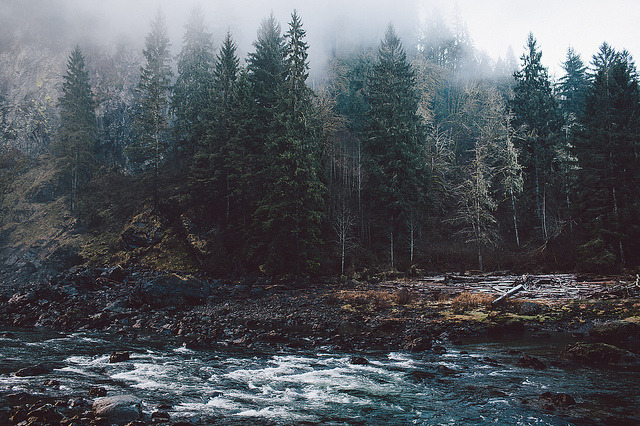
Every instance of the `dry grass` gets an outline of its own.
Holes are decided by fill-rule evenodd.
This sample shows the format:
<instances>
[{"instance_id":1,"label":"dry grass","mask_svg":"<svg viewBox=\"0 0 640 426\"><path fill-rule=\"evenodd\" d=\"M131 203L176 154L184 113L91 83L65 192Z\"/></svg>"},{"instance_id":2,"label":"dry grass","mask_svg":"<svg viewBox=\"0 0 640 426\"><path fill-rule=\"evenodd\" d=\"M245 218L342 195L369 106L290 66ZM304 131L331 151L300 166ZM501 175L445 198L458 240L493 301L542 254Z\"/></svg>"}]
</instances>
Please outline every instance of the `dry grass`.
<instances>
[{"instance_id":1,"label":"dry grass","mask_svg":"<svg viewBox=\"0 0 640 426\"><path fill-rule=\"evenodd\" d=\"M369 290L367 291L342 291L337 294L337 297L344 303L354 306L362 306L369 305L374 308L379 309L390 308L394 302L394 295L386 291L378 290Z\"/></svg>"},{"instance_id":2,"label":"dry grass","mask_svg":"<svg viewBox=\"0 0 640 426\"><path fill-rule=\"evenodd\" d=\"M413 302L416 298L416 294L405 287L402 287L394 293L394 297L398 305L407 305Z\"/></svg>"},{"instance_id":3,"label":"dry grass","mask_svg":"<svg viewBox=\"0 0 640 426\"><path fill-rule=\"evenodd\" d=\"M463 309L472 309L480 307L486 307L490 306L495 297L494 295L486 293L476 293L464 292L458 295L457 295L450 299L450 302L453 307Z\"/></svg>"}]
</instances>

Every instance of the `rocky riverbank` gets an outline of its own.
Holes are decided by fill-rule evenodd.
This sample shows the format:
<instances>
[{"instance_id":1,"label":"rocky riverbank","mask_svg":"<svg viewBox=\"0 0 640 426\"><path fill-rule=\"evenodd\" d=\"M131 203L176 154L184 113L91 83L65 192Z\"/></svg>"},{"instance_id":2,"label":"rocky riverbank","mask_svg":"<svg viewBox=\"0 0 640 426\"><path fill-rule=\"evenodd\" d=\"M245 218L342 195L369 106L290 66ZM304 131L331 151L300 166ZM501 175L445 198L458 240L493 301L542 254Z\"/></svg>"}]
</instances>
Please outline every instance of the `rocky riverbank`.
<instances>
[{"instance_id":1,"label":"rocky riverbank","mask_svg":"<svg viewBox=\"0 0 640 426\"><path fill-rule=\"evenodd\" d=\"M222 281L203 276L184 275L138 268L126 269L117 266L109 268L74 268L54 276L46 282L20 289L5 289L0 296L0 323L3 327L40 328L62 331L100 331L133 338L158 337L190 349L269 350L280 348L306 349L321 348L365 355L358 361L366 362L366 352L395 351L444 353L448 347L472 338L499 339L518 336L534 339L545 339L558 331L572 336L573 341L561 354L562 362L594 368L614 368L637 369L640 350L640 301L634 299L529 301L525 300L509 300L497 306L491 305L494 295L464 293L426 296L415 291L411 279L394 279L393 286L379 277L341 283L303 280L290 277L272 278L255 275L236 281ZM12 395L12 408L4 411L2 419L14 424L104 424L87 401L72 403L68 400L35 401L28 395ZM529 354L517 354L517 366L539 370L546 368L546 363ZM42 374L48 366L34 365L24 374ZM167 421L160 415L148 422ZM544 405L553 405L554 398L548 397ZM566 396L559 404L570 405Z\"/></svg>"}]
</instances>

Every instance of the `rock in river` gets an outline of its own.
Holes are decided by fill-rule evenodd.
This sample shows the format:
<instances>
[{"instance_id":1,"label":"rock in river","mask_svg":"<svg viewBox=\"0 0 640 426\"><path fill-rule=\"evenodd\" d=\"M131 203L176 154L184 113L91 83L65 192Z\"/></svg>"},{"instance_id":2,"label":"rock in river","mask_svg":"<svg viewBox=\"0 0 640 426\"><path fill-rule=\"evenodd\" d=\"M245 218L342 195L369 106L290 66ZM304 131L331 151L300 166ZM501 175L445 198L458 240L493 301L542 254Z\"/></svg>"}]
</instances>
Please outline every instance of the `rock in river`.
<instances>
[{"instance_id":1,"label":"rock in river","mask_svg":"<svg viewBox=\"0 0 640 426\"><path fill-rule=\"evenodd\" d=\"M136 397L129 395L119 395L117 396L106 397L96 399L92 407L94 414L98 417L106 418L109 423L121 425L140 419L142 414L141 407L141 401Z\"/></svg>"},{"instance_id":2,"label":"rock in river","mask_svg":"<svg viewBox=\"0 0 640 426\"><path fill-rule=\"evenodd\" d=\"M126 351L116 351L111 354L109 360L110 363L116 363L126 361L130 359L130 353Z\"/></svg>"},{"instance_id":3,"label":"rock in river","mask_svg":"<svg viewBox=\"0 0 640 426\"><path fill-rule=\"evenodd\" d=\"M564 350L564 357L579 364L594 366L605 366L619 364L626 364L636 362L636 357L633 353L615 346L603 343L578 343L569 347Z\"/></svg>"},{"instance_id":4,"label":"rock in river","mask_svg":"<svg viewBox=\"0 0 640 426\"><path fill-rule=\"evenodd\" d=\"M20 377L33 376L38 376L47 374L53 371L53 366L46 364L36 364L38 365L29 366L21 369L16 372L15 375Z\"/></svg>"}]
</instances>

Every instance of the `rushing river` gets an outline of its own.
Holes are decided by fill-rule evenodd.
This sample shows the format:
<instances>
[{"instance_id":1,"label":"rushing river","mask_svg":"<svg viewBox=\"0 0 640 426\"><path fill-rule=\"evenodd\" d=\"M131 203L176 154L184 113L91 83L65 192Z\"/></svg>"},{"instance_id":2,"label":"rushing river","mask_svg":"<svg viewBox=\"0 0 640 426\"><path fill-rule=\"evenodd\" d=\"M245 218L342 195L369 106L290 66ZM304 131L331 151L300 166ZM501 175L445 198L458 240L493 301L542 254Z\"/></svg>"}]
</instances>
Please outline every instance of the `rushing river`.
<instances>
[{"instance_id":1,"label":"rushing river","mask_svg":"<svg viewBox=\"0 0 640 426\"><path fill-rule=\"evenodd\" d=\"M557 346L563 343L550 340L494 343L478 342L447 347L445 354L373 353L362 354L370 361L369 365L351 365L350 355L329 350L250 353L223 350L192 350L150 339L127 340L106 334L57 334L29 331L14 331L11 338L0 338L0 404L4 404L8 393L25 392L58 396L67 395L86 395L91 386L105 387L110 395L133 394L144 400L144 409L148 414L161 404L170 406L171 417L206 423L208 419L234 419L236 423L317 424L522 424L588 424L595 413L606 413L609 419L615 416L637 418L640 408L640 373L598 370L554 364ZM545 391L568 393L576 399L578 409L568 413L545 410L533 402ZM9 373L35 362L51 362L57 366L53 373L37 377L17 377ZM534 355L550 364L548 368L540 371L515 366L515 349ZM110 365L108 356L113 350L131 350L131 360ZM45 379L58 379L61 384L60 389L46 389L42 384Z\"/></svg>"}]
</instances>

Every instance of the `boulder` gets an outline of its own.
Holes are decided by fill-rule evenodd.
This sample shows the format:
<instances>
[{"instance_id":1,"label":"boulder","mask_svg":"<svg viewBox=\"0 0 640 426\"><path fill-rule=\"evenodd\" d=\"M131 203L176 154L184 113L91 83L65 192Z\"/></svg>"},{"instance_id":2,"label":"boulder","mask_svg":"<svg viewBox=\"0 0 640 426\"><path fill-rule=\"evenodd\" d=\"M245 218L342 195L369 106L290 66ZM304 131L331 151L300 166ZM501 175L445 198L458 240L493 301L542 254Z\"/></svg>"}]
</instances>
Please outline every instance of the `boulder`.
<instances>
[{"instance_id":1,"label":"boulder","mask_svg":"<svg viewBox=\"0 0 640 426\"><path fill-rule=\"evenodd\" d=\"M405 345L404 349L411 352L420 352L428 350L432 348L432 340L430 336L422 336L414 339L410 342Z\"/></svg>"},{"instance_id":2,"label":"boulder","mask_svg":"<svg viewBox=\"0 0 640 426\"><path fill-rule=\"evenodd\" d=\"M21 377L34 376L38 376L47 374L53 371L53 366L46 364L41 363L36 365L26 367L19 370L14 375Z\"/></svg>"},{"instance_id":3,"label":"boulder","mask_svg":"<svg viewBox=\"0 0 640 426\"><path fill-rule=\"evenodd\" d=\"M571 395L564 393L559 393L545 392L539 397L539 401L548 404L546 408L565 408L576 404L575 399Z\"/></svg>"},{"instance_id":4,"label":"boulder","mask_svg":"<svg viewBox=\"0 0 640 426\"><path fill-rule=\"evenodd\" d=\"M619 364L626 364L636 362L636 356L632 353L628 351L606 343L578 343L565 349L563 353L564 358L580 364L592 366L605 366Z\"/></svg>"},{"instance_id":5,"label":"boulder","mask_svg":"<svg viewBox=\"0 0 640 426\"><path fill-rule=\"evenodd\" d=\"M591 341L606 343L623 347L636 346L640 346L640 325L636 323L627 321L611 321L595 325L589 330L589 337Z\"/></svg>"},{"instance_id":6,"label":"boulder","mask_svg":"<svg viewBox=\"0 0 640 426\"><path fill-rule=\"evenodd\" d=\"M110 363L116 363L126 361L130 359L130 353L126 351L116 351L111 354L109 360Z\"/></svg>"},{"instance_id":7,"label":"boulder","mask_svg":"<svg viewBox=\"0 0 640 426\"><path fill-rule=\"evenodd\" d=\"M369 362L366 358L358 356L354 356L350 358L350 364L355 365L367 365L370 363Z\"/></svg>"},{"instance_id":8,"label":"boulder","mask_svg":"<svg viewBox=\"0 0 640 426\"><path fill-rule=\"evenodd\" d=\"M109 423L114 424L123 425L140 419L142 415L141 401L136 397L129 395L120 395L116 396L106 397L96 399L93 404L92 409L96 417L101 417L106 418Z\"/></svg>"},{"instance_id":9,"label":"boulder","mask_svg":"<svg viewBox=\"0 0 640 426\"><path fill-rule=\"evenodd\" d=\"M108 268L101 274L101 277L105 278L111 281L119 282L123 282L126 277L126 273L124 269L120 265L116 265Z\"/></svg>"},{"instance_id":10,"label":"boulder","mask_svg":"<svg viewBox=\"0 0 640 426\"><path fill-rule=\"evenodd\" d=\"M528 355L523 355L516 363L517 366L525 368L532 368L537 370L541 370L546 369L547 365L535 357Z\"/></svg>"},{"instance_id":11,"label":"boulder","mask_svg":"<svg viewBox=\"0 0 640 426\"><path fill-rule=\"evenodd\" d=\"M205 303L211 291L211 285L190 275L182 276L175 274L167 274L139 283L134 290L133 295L135 300L140 304L146 304L155 307L194 305Z\"/></svg>"},{"instance_id":12,"label":"boulder","mask_svg":"<svg viewBox=\"0 0 640 426\"><path fill-rule=\"evenodd\" d=\"M153 246L162 240L162 223L160 218L148 211L146 211L134 217L130 223L126 227L120 236L125 248L130 249Z\"/></svg>"}]
</instances>

